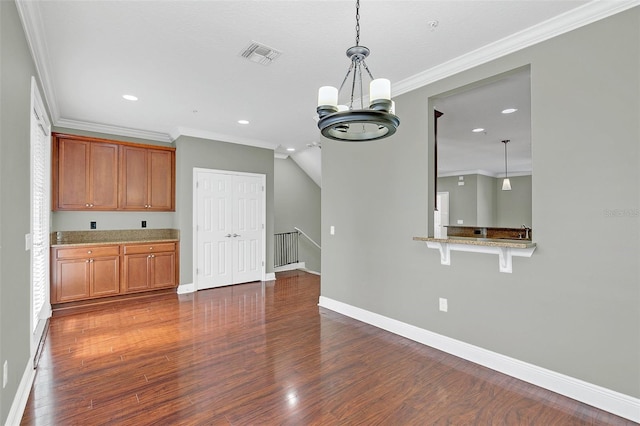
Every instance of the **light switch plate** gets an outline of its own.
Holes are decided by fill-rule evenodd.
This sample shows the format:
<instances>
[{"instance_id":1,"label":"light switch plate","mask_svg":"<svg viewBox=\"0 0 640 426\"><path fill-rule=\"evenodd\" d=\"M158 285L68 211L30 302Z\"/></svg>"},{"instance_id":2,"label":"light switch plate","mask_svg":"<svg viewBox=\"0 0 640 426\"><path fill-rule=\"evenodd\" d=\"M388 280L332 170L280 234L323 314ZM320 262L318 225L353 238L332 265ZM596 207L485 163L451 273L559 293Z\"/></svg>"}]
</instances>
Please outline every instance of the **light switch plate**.
<instances>
[{"instance_id":1,"label":"light switch plate","mask_svg":"<svg viewBox=\"0 0 640 426\"><path fill-rule=\"evenodd\" d=\"M448 300L445 298L439 298L439 310L445 312L449 311L448 310Z\"/></svg>"}]
</instances>

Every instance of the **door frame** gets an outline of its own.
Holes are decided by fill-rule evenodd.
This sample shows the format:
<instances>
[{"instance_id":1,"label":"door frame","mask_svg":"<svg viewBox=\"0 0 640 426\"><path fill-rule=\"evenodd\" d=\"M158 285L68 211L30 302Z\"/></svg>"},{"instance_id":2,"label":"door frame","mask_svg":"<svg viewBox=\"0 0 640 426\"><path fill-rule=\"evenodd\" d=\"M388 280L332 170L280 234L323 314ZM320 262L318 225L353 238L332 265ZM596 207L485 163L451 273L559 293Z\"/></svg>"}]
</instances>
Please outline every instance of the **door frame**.
<instances>
[{"instance_id":1,"label":"door frame","mask_svg":"<svg viewBox=\"0 0 640 426\"><path fill-rule=\"evenodd\" d=\"M235 176L243 176L256 177L260 178L263 189L262 194L262 242L261 277L261 281L266 281L266 189L266 174L225 170L194 167L192 174L192 245L193 252L192 259L192 271L194 291L198 291L198 276L197 272L198 262L197 217L197 207L198 203L197 194L197 173L204 173L225 174Z\"/></svg>"}]
</instances>

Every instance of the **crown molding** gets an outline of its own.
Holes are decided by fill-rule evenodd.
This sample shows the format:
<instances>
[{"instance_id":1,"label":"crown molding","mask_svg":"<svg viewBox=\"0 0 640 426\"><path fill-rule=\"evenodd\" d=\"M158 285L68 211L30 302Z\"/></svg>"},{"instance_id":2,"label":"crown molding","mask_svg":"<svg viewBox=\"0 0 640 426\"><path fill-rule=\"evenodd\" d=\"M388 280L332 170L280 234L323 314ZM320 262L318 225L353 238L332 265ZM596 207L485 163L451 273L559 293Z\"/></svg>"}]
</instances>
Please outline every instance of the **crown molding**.
<instances>
[{"instance_id":1,"label":"crown molding","mask_svg":"<svg viewBox=\"0 0 640 426\"><path fill-rule=\"evenodd\" d=\"M483 64L544 41L597 21L640 5L640 0L631 0L609 1L594 0L582 6L555 17L468 53L424 71L401 81L393 85L393 95L397 96L417 89L447 77Z\"/></svg>"},{"instance_id":2,"label":"crown molding","mask_svg":"<svg viewBox=\"0 0 640 426\"><path fill-rule=\"evenodd\" d=\"M273 150L277 149L277 145L266 141L255 139L238 137L199 129L179 127L172 131L170 137L174 140L181 136L195 137L205 139L231 143L244 145L267 149Z\"/></svg>"},{"instance_id":3,"label":"crown molding","mask_svg":"<svg viewBox=\"0 0 640 426\"><path fill-rule=\"evenodd\" d=\"M108 134L136 138L168 143L172 143L173 140L169 134L158 132L134 129L118 126L67 119L59 119L53 123L56 127L60 127Z\"/></svg>"},{"instance_id":4,"label":"crown molding","mask_svg":"<svg viewBox=\"0 0 640 426\"><path fill-rule=\"evenodd\" d=\"M42 88L46 104L51 115L51 119L55 123L60 116L52 78L47 64L48 52L46 44L46 38L43 36L44 32L42 20L38 7L37 2L22 0L15 1L25 35L36 69Z\"/></svg>"},{"instance_id":5,"label":"crown molding","mask_svg":"<svg viewBox=\"0 0 640 426\"><path fill-rule=\"evenodd\" d=\"M495 173L487 170L478 169L476 170L463 170L446 172L438 173L438 178L447 177L461 176L476 175L482 175L487 177L496 178L504 178L506 173L502 172ZM517 171L511 172L511 171L507 174L511 177L530 176L532 175L532 171Z\"/></svg>"}]
</instances>

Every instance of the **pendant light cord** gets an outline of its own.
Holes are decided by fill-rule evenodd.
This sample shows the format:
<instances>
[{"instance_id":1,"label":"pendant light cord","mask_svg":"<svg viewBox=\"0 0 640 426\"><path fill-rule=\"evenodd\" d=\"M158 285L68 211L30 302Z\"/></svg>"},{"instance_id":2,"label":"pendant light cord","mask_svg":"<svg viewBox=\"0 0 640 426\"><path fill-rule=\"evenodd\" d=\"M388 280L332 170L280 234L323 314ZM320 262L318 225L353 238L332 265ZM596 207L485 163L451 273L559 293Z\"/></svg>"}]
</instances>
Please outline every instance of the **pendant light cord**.
<instances>
[{"instance_id":1,"label":"pendant light cord","mask_svg":"<svg viewBox=\"0 0 640 426\"><path fill-rule=\"evenodd\" d=\"M507 143L510 141L506 140L502 142L504 142L505 152L505 179L509 178L508 177L508 173L507 158Z\"/></svg>"}]
</instances>

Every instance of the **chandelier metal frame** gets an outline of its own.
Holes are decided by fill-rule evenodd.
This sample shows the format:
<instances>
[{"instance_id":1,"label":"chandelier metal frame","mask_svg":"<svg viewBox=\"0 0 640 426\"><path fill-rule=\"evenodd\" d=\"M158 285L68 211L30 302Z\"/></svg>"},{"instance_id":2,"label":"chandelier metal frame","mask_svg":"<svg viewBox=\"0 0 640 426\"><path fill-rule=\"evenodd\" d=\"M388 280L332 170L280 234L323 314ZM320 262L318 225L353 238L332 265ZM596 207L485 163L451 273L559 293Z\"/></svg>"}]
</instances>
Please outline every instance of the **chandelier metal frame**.
<instances>
[{"instance_id":1,"label":"chandelier metal frame","mask_svg":"<svg viewBox=\"0 0 640 426\"><path fill-rule=\"evenodd\" d=\"M360 1L356 0L356 45L347 49L346 54L351 63L339 89L327 86L320 88L317 112L319 117L318 126L323 136L334 140L356 142L369 141L389 137L395 133L400 123L399 119L395 114L395 106L390 97L390 82L385 79L375 79L365 61L371 52L368 48L359 44L360 38ZM348 106L337 106L337 97L347 82L351 75L351 92ZM363 75L363 69L372 81L370 92L370 103L369 108L364 108ZM354 101L359 98L355 94L359 91L360 109L354 109ZM329 90L330 94L329 98L323 95L323 89ZM382 88L381 92L374 93L374 87ZM377 93L381 93L378 98Z\"/></svg>"}]
</instances>

